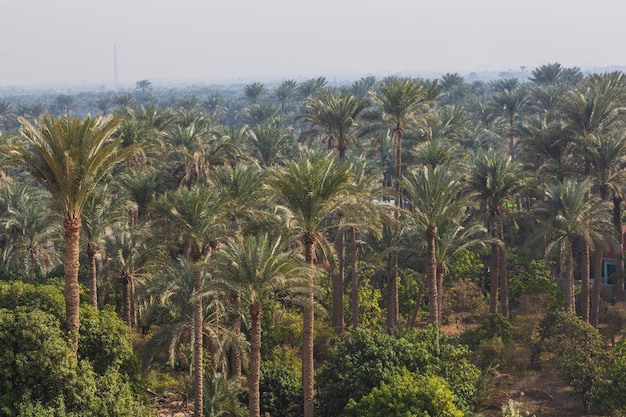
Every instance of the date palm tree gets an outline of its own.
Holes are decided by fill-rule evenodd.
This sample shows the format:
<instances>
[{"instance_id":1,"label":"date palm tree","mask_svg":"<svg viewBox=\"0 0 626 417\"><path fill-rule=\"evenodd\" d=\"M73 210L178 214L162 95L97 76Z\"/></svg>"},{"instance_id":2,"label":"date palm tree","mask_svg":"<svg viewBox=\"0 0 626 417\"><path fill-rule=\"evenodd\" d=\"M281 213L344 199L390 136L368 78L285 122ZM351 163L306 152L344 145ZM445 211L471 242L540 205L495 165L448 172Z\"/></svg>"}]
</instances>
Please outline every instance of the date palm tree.
<instances>
[{"instance_id":1,"label":"date palm tree","mask_svg":"<svg viewBox=\"0 0 626 417\"><path fill-rule=\"evenodd\" d=\"M83 208L88 198L98 185L105 180L107 175L116 164L133 155L137 149L133 146L121 148L121 140L112 138L119 125L119 120L110 116L102 117L87 117L83 120L76 118L65 117L58 119L45 115L33 125L25 119L20 119L22 126L20 131L23 138L27 140L28 145L14 145L9 148L9 152L21 160L50 191L56 209L63 216L64 240L65 300L66 308L66 325L75 355L78 348L79 312L79 292L78 279L79 257L79 242Z\"/></svg>"},{"instance_id":2,"label":"date palm tree","mask_svg":"<svg viewBox=\"0 0 626 417\"><path fill-rule=\"evenodd\" d=\"M245 97L249 99L252 105L255 105L260 97L266 93L266 89L264 85L258 81L254 83L245 85L243 90Z\"/></svg>"},{"instance_id":3,"label":"date palm tree","mask_svg":"<svg viewBox=\"0 0 626 417\"><path fill-rule=\"evenodd\" d=\"M490 308L491 313L497 313L498 289L500 286L501 313L508 317L508 281L506 267L503 220L507 212L506 203L511 202L514 195L522 189L526 181L527 174L522 170L522 166L508 155L483 151L478 151L469 158L473 161L469 178L469 186L477 192L485 218L485 224L489 230L492 238L490 280L491 291Z\"/></svg>"},{"instance_id":4,"label":"date palm tree","mask_svg":"<svg viewBox=\"0 0 626 417\"><path fill-rule=\"evenodd\" d=\"M277 297L279 291L283 294L293 291L302 291L308 287L308 276L314 273L308 265L302 263L301 256L294 251L287 251L279 238L273 239L266 234L262 234L254 237L250 236L242 241L229 240L216 259L216 269L220 280L233 291L241 294L242 304L248 306L250 317L250 345L248 382L249 404L249 417L260 417L260 394L259 390L261 357L261 319L263 307L266 303Z\"/></svg>"},{"instance_id":5,"label":"date palm tree","mask_svg":"<svg viewBox=\"0 0 626 417\"><path fill-rule=\"evenodd\" d=\"M324 233L330 226L324 223L341 209L349 195L352 176L348 166L336 162L334 156L318 153L305 153L297 160L285 162L285 166L271 171L268 184L276 193L278 201L290 210L289 226L292 232L297 235L304 248L305 263L315 265L315 248L325 243ZM314 276L310 273L304 308L303 325L302 367L304 397L304 417L313 417L314 381L313 338L314 312Z\"/></svg>"},{"instance_id":6,"label":"date palm tree","mask_svg":"<svg viewBox=\"0 0 626 417\"><path fill-rule=\"evenodd\" d=\"M608 203L599 197L588 192L592 184L588 181L577 182L573 180L567 180L563 183L553 182L546 185L544 197L544 201L533 211L534 215L543 222L541 227L547 227L549 245L549 249L557 250L566 274L565 284L566 310L575 313L574 268L573 244L578 239L586 246L610 237L613 231L613 227L609 212Z\"/></svg>"},{"instance_id":7,"label":"date palm tree","mask_svg":"<svg viewBox=\"0 0 626 417\"><path fill-rule=\"evenodd\" d=\"M210 256L213 250L225 233L223 206L216 191L211 187L195 185L189 188L181 188L156 200L152 204L152 211L155 217L155 224L173 245L189 259L194 281L193 346L193 359L194 415L202 417L203 385L203 311L202 298L198 295L202 289L202 267L203 261Z\"/></svg>"},{"instance_id":8,"label":"date palm tree","mask_svg":"<svg viewBox=\"0 0 626 417\"><path fill-rule=\"evenodd\" d=\"M464 186L460 176L443 166L430 167L430 165L410 171L401 183L407 194L411 204L411 209L407 219L414 227L423 230L427 245L427 278L429 297L430 321L437 326L440 324L440 311L437 276L437 268L438 264L436 256L437 251L438 225L444 222L454 223L459 221L461 213L465 208L469 200L462 193Z\"/></svg>"}]
</instances>

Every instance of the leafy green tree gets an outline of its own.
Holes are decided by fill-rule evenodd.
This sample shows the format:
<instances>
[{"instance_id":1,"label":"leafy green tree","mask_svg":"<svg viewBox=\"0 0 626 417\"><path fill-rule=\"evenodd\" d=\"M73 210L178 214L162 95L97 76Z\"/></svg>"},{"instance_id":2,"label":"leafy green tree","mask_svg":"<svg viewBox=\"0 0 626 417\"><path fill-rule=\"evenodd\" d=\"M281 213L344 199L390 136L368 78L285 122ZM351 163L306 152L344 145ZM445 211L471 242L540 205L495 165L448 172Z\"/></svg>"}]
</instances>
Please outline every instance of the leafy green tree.
<instances>
[{"instance_id":1,"label":"leafy green tree","mask_svg":"<svg viewBox=\"0 0 626 417\"><path fill-rule=\"evenodd\" d=\"M64 243L65 296L66 300L66 328L70 335L75 353L78 349L79 309L79 294L78 279L80 230L82 225L81 217L85 203L98 184L102 182L115 164L129 157L136 151L135 147L120 148L120 140L111 138L119 125L119 120L111 117L88 117L83 120L67 117L59 119L46 115L33 125L24 119L20 119L23 126L21 130L22 137L28 141L29 146L20 145L10 146L9 151L23 162L49 190L56 208L63 217Z\"/></svg>"},{"instance_id":2,"label":"leafy green tree","mask_svg":"<svg viewBox=\"0 0 626 417\"><path fill-rule=\"evenodd\" d=\"M585 414L589 414L593 400L595 388L605 371L607 356L603 346L602 338L597 330L571 313L556 312L549 315L544 319L540 332L545 344L545 350L551 354L550 358L554 361L555 367L568 384L572 386L577 396L582 400Z\"/></svg>"},{"instance_id":3,"label":"leafy green tree","mask_svg":"<svg viewBox=\"0 0 626 417\"><path fill-rule=\"evenodd\" d=\"M388 383L382 382L380 387L375 388L358 402L350 401L346 408L346 415L354 417L386 417L390 416L417 417L463 417L464 413L454 405L454 395L443 378L435 376L414 375L405 370L404 372L391 378Z\"/></svg>"}]
</instances>

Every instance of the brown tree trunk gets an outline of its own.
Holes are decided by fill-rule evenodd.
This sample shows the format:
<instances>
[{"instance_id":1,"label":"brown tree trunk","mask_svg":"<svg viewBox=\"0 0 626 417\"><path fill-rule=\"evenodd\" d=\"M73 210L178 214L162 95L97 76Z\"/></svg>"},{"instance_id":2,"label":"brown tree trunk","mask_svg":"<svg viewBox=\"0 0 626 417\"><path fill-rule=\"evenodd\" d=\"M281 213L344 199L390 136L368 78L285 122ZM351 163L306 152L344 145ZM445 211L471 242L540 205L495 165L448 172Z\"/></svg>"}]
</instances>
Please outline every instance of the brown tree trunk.
<instances>
[{"instance_id":1,"label":"brown tree trunk","mask_svg":"<svg viewBox=\"0 0 626 417\"><path fill-rule=\"evenodd\" d=\"M132 294L131 290L132 282L132 277L128 272L121 277L123 289L123 318L129 328L133 328L132 317L132 310L131 303Z\"/></svg>"},{"instance_id":2,"label":"brown tree trunk","mask_svg":"<svg viewBox=\"0 0 626 417\"><path fill-rule=\"evenodd\" d=\"M249 392L249 417L260 417L260 374L261 356L260 352L261 348L261 305L255 304L250 307L251 313L250 347L248 386Z\"/></svg>"},{"instance_id":3,"label":"brown tree trunk","mask_svg":"<svg viewBox=\"0 0 626 417\"><path fill-rule=\"evenodd\" d=\"M337 232L335 243L335 248L338 258L338 271L333 275L332 286L332 325L335 335L342 335L344 328L344 293L345 271L345 234L344 230L340 228Z\"/></svg>"},{"instance_id":4,"label":"brown tree trunk","mask_svg":"<svg viewBox=\"0 0 626 417\"><path fill-rule=\"evenodd\" d=\"M566 286L565 290L566 300L566 311L571 313L575 313L574 286L574 267L573 256L572 243L568 241L567 246L567 261L566 272Z\"/></svg>"},{"instance_id":5,"label":"brown tree trunk","mask_svg":"<svg viewBox=\"0 0 626 417\"><path fill-rule=\"evenodd\" d=\"M97 253L97 249L90 243L88 243L86 253L88 257L89 286L89 304L95 308L98 309L97 296L97 276L96 261L95 256Z\"/></svg>"},{"instance_id":6,"label":"brown tree trunk","mask_svg":"<svg viewBox=\"0 0 626 417\"><path fill-rule=\"evenodd\" d=\"M389 334L393 334L395 326L397 323L399 313L398 288L398 258L397 254L391 254L389 257L388 279L387 322L387 330Z\"/></svg>"},{"instance_id":7,"label":"brown tree trunk","mask_svg":"<svg viewBox=\"0 0 626 417\"><path fill-rule=\"evenodd\" d=\"M496 243L492 243L491 248L491 255L490 286L490 313L493 314L497 313L498 301L499 268L500 264L499 259L500 250L499 252L499 245Z\"/></svg>"},{"instance_id":8,"label":"brown tree trunk","mask_svg":"<svg viewBox=\"0 0 626 417\"><path fill-rule=\"evenodd\" d=\"M509 318L509 306L508 283L508 274L506 260L506 255L504 239L504 235L502 218L500 214L498 217L498 235L500 242L498 246L499 254L498 258L499 266L498 270L499 276L500 294L500 302L501 314L507 318Z\"/></svg>"},{"instance_id":9,"label":"brown tree trunk","mask_svg":"<svg viewBox=\"0 0 626 417\"><path fill-rule=\"evenodd\" d=\"M443 284L445 273L445 267L443 263L437 262L436 275L437 273L437 286L438 306L438 310L439 314L437 323L442 324L442 320L444 297L444 291Z\"/></svg>"},{"instance_id":10,"label":"brown tree trunk","mask_svg":"<svg viewBox=\"0 0 626 417\"><path fill-rule=\"evenodd\" d=\"M589 322L590 320L590 253L589 244L583 240L581 250L581 280L582 284L581 293L581 314L584 321Z\"/></svg>"},{"instance_id":11,"label":"brown tree trunk","mask_svg":"<svg viewBox=\"0 0 626 417\"><path fill-rule=\"evenodd\" d=\"M359 325L359 280L358 261L356 235L356 229L352 227L349 230L351 236L349 249L350 247L351 277L351 298L352 320L352 324L353 328L357 328Z\"/></svg>"},{"instance_id":12,"label":"brown tree trunk","mask_svg":"<svg viewBox=\"0 0 626 417\"><path fill-rule=\"evenodd\" d=\"M302 351L302 382L304 398L303 399L303 405L304 417L313 417L314 411L314 314L314 280L313 275L309 275L309 286L303 310L303 332L302 336L303 340ZM314 240L313 236L304 236L305 260L310 265L314 264L313 248Z\"/></svg>"},{"instance_id":13,"label":"brown tree trunk","mask_svg":"<svg viewBox=\"0 0 626 417\"><path fill-rule=\"evenodd\" d=\"M80 217L75 218L65 218L63 225L65 233L64 236L64 262L65 284L66 325L75 358L77 358L79 329L80 323L79 309L80 301L80 297L78 280L79 260L79 246L80 230L82 225Z\"/></svg>"},{"instance_id":14,"label":"brown tree trunk","mask_svg":"<svg viewBox=\"0 0 626 417\"><path fill-rule=\"evenodd\" d=\"M242 371L242 365L240 349L237 347L232 347L231 350L231 365L232 377L237 379L241 377ZM238 292L233 295L233 303L235 308L236 314L233 325L233 330L238 339L241 334L241 317L240 313L241 305L241 294Z\"/></svg>"},{"instance_id":15,"label":"brown tree trunk","mask_svg":"<svg viewBox=\"0 0 626 417\"><path fill-rule=\"evenodd\" d=\"M603 253L602 249L597 249L594 255L593 266L594 283L593 284L591 297L590 322L594 327L598 326L599 311L599 307L601 295L602 283L602 261Z\"/></svg>"},{"instance_id":16,"label":"brown tree trunk","mask_svg":"<svg viewBox=\"0 0 626 417\"><path fill-rule=\"evenodd\" d=\"M203 332L202 300L198 296L194 303L193 338L193 368L194 376L193 380L194 398L194 417L203 417ZM196 267L193 273L194 289L194 293L197 294L202 290L202 279L200 269ZM194 260L194 264L198 263L198 260Z\"/></svg>"},{"instance_id":17,"label":"brown tree trunk","mask_svg":"<svg viewBox=\"0 0 626 417\"><path fill-rule=\"evenodd\" d=\"M429 227L427 231L427 278L429 293L429 304L430 322L439 327L439 300L437 290L437 266L435 250L437 231L436 227Z\"/></svg>"},{"instance_id":18,"label":"brown tree trunk","mask_svg":"<svg viewBox=\"0 0 626 417\"><path fill-rule=\"evenodd\" d=\"M613 213L613 219L615 230L615 236L619 246L616 262L616 297L618 301L626 301L624 284L625 286L624 255L624 242L622 228L622 214L621 205L623 200L617 196L613 196L613 202L614 206Z\"/></svg>"}]
</instances>

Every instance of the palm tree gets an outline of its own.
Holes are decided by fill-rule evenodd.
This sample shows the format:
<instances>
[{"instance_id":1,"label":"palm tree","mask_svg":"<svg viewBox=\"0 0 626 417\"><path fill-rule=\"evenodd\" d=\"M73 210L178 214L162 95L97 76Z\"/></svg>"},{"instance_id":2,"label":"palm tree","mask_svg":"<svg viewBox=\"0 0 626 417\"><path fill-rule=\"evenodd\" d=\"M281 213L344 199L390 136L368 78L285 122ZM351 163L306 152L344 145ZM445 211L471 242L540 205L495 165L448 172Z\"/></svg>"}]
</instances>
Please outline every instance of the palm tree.
<instances>
[{"instance_id":1,"label":"palm tree","mask_svg":"<svg viewBox=\"0 0 626 417\"><path fill-rule=\"evenodd\" d=\"M436 256L437 251L438 225L444 222L458 223L461 213L468 203L468 199L463 197L462 192L464 185L460 177L443 166L432 167L428 166L419 169L414 169L403 179L402 184L408 195L411 204L411 208L408 220L417 228L424 231L427 244L427 278L429 293L430 321L438 327L440 323L440 309L438 292L437 271L438 262Z\"/></svg>"},{"instance_id":2,"label":"palm tree","mask_svg":"<svg viewBox=\"0 0 626 417\"><path fill-rule=\"evenodd\" d=\"M76 107L76 99L74 96L65 94L60 94L55 97L55 102L54 104L60 114L64 114L67 117L69 117L70 111Z\"/></svg>"},{"instance_id":3,"label":"palm tree","mask_svg":"<svg viewBox=\"0 0 626 417\"><path fill-rule=\"evenodd\" d=\"M617 250L616 273L616 291L618 299L623 298L624 286L624 269L622 223L622 204L624 200L624 192L623 185L626 178L626 139L620 131L610 133L597 135L590 135L583 138L580 144L586 160L589 164L589 176L599 188L600 199L605 200L611 198L613 205L614 236L621 249ZM599 303L600 289L600 280L594 283L592 322L596 324Z\"/></svg>"},{"instance_id":4,"label":"palm tree","mask_svg":"<svg viewBox=\"0 0 626 417\"><path fill-rule=\"evenodd\" d=\"M281 124L276 121L268 121L258 125L251 129L252 134L250 136L248 142L249 153L255 158L262 167L269 167L279 162L282 156L285 156L289 151L296 144L292 134L286 132Z\"/></svg>"},{"instance_id":5,"label":"palm tree","mask_svg":"<svg viewBox=\"0 0 626 417\"><path fill-rule=\"evenodd\" d=\"M536 217L543 221L543 225L548 228L549 249L557 249L566 274L565 294L566 298L566 311L575 313L574 270L573 243L578 239L586 246L590 246L595 242L605 239L612 234L612 223L608 214L608 202L603 201L598 197L589 193L591 183L588 181L578 182L571 180L567 180L563 183L553 182L547 185L545 191L545 200L533 212ZM586 285L589 285L587 273Z\"/></svg>"},{"instance_id":6,"label":"palm tree","mask_svg":"<svg viewBox=\"0 0 626 417\"><path fill-rule=\"evenodd\" d=\"M355 130L358 125L359 118L368 105L366 101L354 98L351 94L334 94L330 92L326 92L316 97L309 97L306 102L306 112L302 120L311 123L311 129L316 132L316 127L322 128L321 129L329 148L336 147L339 153L340 160L345 160L346 156L346 151L349 145L359 145L358 139L355 134Z\"/></svg>"},{"instance_id":7,"label":"palm tree","mask_svg":"<svg viewBox=\"0 0 626 417\"><path fill-rule=\"evenodd\" d=\"M258 100L266 91L265 87L262 83L256 82L254 83L245 85L243 89L244 95L250 100L252 105L256 105Z\"/></svg>"},{"instance_id":8,"label":"palm tree","mask_svg":"<svg viewBox=\"0 0 626 417\"><path fill-rule=\"evenodd\" d=\"M96 261L96 256L104 250L104 239L107 233L116 225L128 220L128 214L129 204L121 199L118 194L113 195L109 192L108 185L106 184L88 197L84 207L82 219L83 220L82 235L87 242L86 253L88 260L89 282L89 302L94 308L98 308L97 274Z\"/></svg>"},{"instance_id":9,"label":"palm tree","mask_svg":"<svg viewBox=\"0 0 626 417\"><path fill-rule=\"evenodd\" d=\"M284 113L289 106L296 95L297 83L295 80L285 80L275 89L274 94L281 106L281 111Z\"/></svg>"},{"instance_id":10,"label":"palm tree","mask_svg":"<svg viewBox=\"0 0 626 417\"><path fill-rule=\"evenodd\" d=\"M15 188L9 185L2 189L2 197L7 206L6 213L0 213L0 223L7 231L12 247L12 257L16 266L25 266L26 276L31 280L35 279L37 266L41 273L45 273L46 269L54 265L59 259L54 243L58 231L58 216L42 203L49 198L48 193L44 190L24 184L16 184Z\"/></svg>"},{"instance_id":11,"label":"palm tree","mask_svg":"<svg viewBox=\"0 0 626 417\"><path fill-rule=\"evenodd\" d=\"M292 217L289 223L291 230L297 234L304 247L305 262L311 265L315 264L314 247L325 244L324 232L328 227L324 223L341 209L349 193L352 176L348 167L337 163L331 155L318 154L304 154L296 161L286 161L285 166L271 172L268 184L277 194L278 200L289 209ZM304 394L304 417L313 417L314 381L313 339L314 311L314 283L313 274L310 273L303 318L302 370Z\"/></svg>"},{"instance_id":12,"label":"palm tree","mask_svg":"<svg viewBox=\"0 0 626 417\"><path fill-rule=\"evenodd\" d=\"M478 193L485 216L485 223L494 241L492 245L490 279L491 292L490 309L491 313L497 313L498 287L500 287L501 311L503 315L508 316L508 281L506 267L503 220L507 211L504 204L511 201L514 195L522 189L525 183L526 177L520 164L516 162L509 156L504 154L480 151L473 154L470 158L473 162L469 179L469 186Z\"/></svg>"},{"instance_id":13,"label":"palm tree","mask_svg":"<svg viewBox=\"0 0 626 417\"><path fill-rule=\"evenodd\" d=\"M23 162L47 187L51 194L56 208L63 217L64 239L65 244L64 253L66 325L75 354L78 348L79 313L79 292L78 279L79 257L79 241L82 222L81 218L84 205L91 194L116 164L132 155L137 149L132 146L121 149L121 140L111 138L119 125L119 120L112 117L88 117L83 120L67 117L57 119L45 114L34 126L24 119L20 119L22 125L21 134L28 142L30 146L19 145L11 146L8 150Z\"/></svg>"},{"instance_id":14,"label":"palm tree","mask_svg":"<svg viewBox=\"0 0 626 417\"><path fill-rule=\"evenodd\" d=\"M263 306L277 296L277 291L281 292L306 289L308 285L307 277L314 273L307 265L303 265L294 251L286 251L280 238L273 239L266 234L250 237L241 242L229 240L217 258L216 268L221 280L234 291L241 294L242 303L248 306L250 317L250 343L248 385L250 417L260 417L260 394L259 390L261 357L261 319Z\"/></svg>"},{"instance_id":15,"label":"palm tree","mask_svg":"<svg viewBox=\"0 0 626 417\"><path fill-rule=\"evenodd\" d=\"M153 212L156 217L155 222L177 249L190 259L194 282L194 295L193 360L194 412L194 416L202 416L203 386L203 315L202 298L198 295L202 289L202 276L201 272L203 260L211 255L212 249L217 247L219 240L224 235L225 229L223 222L223 205L214 189L198 185L188 188L181 188L176 191L156 200L152 205Z\"/></svg>"},{"instance_id":16,"label":"palm tree","mask_svg":"<svg viewBox=\"0 0 626 417\"><path fill-rule=\"evenodd\" d=\"M423 84L407 79L393 77L388 79L379 87L380 91L374 94L373 99L375 103L379 105L382 111L382 121L391 138L396 180L395 186L396 192L395 199L397 207L402 207L402 195L400 183L402 178L402 143L406 128L411 126L415 128L422 127L429 118L429 112L435 103L428 99L427 92Z\"/></svg>"}]
</instances>

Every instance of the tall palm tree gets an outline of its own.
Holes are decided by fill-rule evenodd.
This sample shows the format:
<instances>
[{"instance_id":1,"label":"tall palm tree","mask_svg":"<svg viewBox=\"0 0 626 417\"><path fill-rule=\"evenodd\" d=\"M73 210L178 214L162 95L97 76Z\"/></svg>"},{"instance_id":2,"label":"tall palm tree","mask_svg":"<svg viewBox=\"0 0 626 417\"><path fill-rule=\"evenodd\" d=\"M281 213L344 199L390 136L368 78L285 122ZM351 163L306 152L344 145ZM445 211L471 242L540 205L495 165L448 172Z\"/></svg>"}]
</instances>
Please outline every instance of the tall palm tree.
<instances>
[{"instance_id":1,"label":"tall palm tree","mask_svg":"<svg viewBox=\"0 0 626 417\"><path fill-rule=\"evenodd\" d=\"M285 80L275 89L274 94L281 106L281 111L284 113L289 106L291 105L291 101L295 98L296 94L297 86L297 81L293 80Z\"/></svg>"},{"instance_id":2,"label":"tall palm tree","mask_svg":"<svg viewBox=\"0 0 626 417\"><path fill-rule=\"evenodd\" d=\"M29 145L16 145L9 148L10 152L22 161L49 190L56 208L63 217L64 239L65 300L66 308L66 325L75 354L78 348L79 312L79 292L78 279L79 257L79 241L82 222L81 218L84 205L90 195L112 169L114 165L131 156L136 152L136 147L130 146L122 149L120 139L111 139L119 124L119 120L112 117L88 117L83 120L67 117L57 119L45 114L35 125L21 118L22 127L20 131L23 138L27 140Z\"/></svg>"},{"instance_id":3,"label":"tall palm tree","mask_svg":"<svg viewBox=\"0 0 626 417\"><path fill-rule=\"evenodd\" d=\"M316 154L303 154L298 160L285 162L285 166L272 171L268 180L269 186L276 192L278 200L288 208L292 217L289 222L290 229L298 236L304 248L305 262L311 265L315 263L315 247L325 244L324 232L330 227L324 223L342 208L349 193L352 176L348 167L342 164L338 164L332 156L318 153ZM304 417L313 417L314 381L313 339L314 311L314 283L313 274L310 273L303 318L302 370L304 394Z\"/></svg>"},{"instance_id":4,"label":"tall palm tree","mask_svg":"<svg viewBox=\"0 0 626 417\"><path fill-rule=\"evenodd\" d=\"M400 183L402 178L402 166L403 138L408 127L418 128L423 126L433 115L429 114L435 103L428 99L427 91L423 84L416 82L411 79L393 77L388 79L379 87L379 91L374 94L373 99L374 103L380 106L382 113L382 122L391 137L396 180L395 187L395 200L398 207L402 207L402 195Z\"/></svg>"},{"instance_id":5,"label":"tall palm tree","mask_svg":"<svg viewBox=\"0 0 626 417\"><path fill-rule=\"evenodd\" d=\"M507 155L500 153L494 153L483 151L478 151L469 158L473 161L469 178L469 186L478 193L485 216L485 223L493 239L491 254L490 284L491 288L490 312L497 313L498 287L500 287L501 313L508 317L508 281L506 267L503 220L507 210L505 204L512 201L513 196L522 189L526 181L526 176L520 164Z\"/></svg>"},{"instance_id":6,"label":"tall palm tree","mask_svg":"<svg viewBox=\"0 0 626 417\"><path fill-rule=\"evenodd\" d=\"M295 141L292 134L287 133L282 125L276 121L268 121L258 125L251 129L251 134L248 141L248 151L259 163L263 167L269 167L279 162L284 155L288 154L289 150L294 147Z\"/></svg>"},{"instance_id":7,"label":"tall palm tree","mask_svg":"<svg viewBox=\"0 0 626 417\"><path fill-rule=\"evenodd\" d=\"M312 133L318 134L316 128L320 127L329 148L337 147L340 161L346 161L346 151L349 145L360 145L355 133L359 117L368 105L366 101L356 99L350 94L334 94L330 92L326 92L316 97L309 97L306 102L306 113L302 119L310 123ZM340 227L337 232L335 243L338 259L338 272L333 276L332 287L332 324L336 334L342 334L344 327L344 290L345 268L345 228Z\"/></svg>"},{"instance_id":8,"label":"tall palm tree","mask_svg":"<svg viewBox=\"0 0 626 417\"><path fill-rule=\"evenodd\" d=\"M243 89L244 95L250 100L252 105L256 104L258 100L262 95L266 93L265 86L259 82L254 83L245 85Z\"/></svg>"},{"instance_id":9,"label":"tall palm tree","mask_svg":"<svg viewBox=\"0 0 626 417\"><path fill-rule=\"evenodd\" d=\"M309 266L300 262L295 251L286 251L280 238L272 239L266 234L250 237L241 242L229 240L217 257L216 269L221 280L233 291L240 293L244 305L248 306L250 317L250 345L248 383L249 403L249 417L260 417L260 394L259 390L261 357L261 319L263 307L267 302L277 297L278 291L282 293L306 289L308 285L307 277L313 273Z\"/></svg>"},{"instance_id":10,"label":"tall palm tree","mask_svg":"<svg viewBox=\"0 0 626 417\"><path fill-rule=\"evenodd\" d=\"M94 308L98 307L97 275L96 260L96 256L104 250L104 241L106 234L112 230L116 225L128 220L129 202L122 199L119 194L112 195L109 190L108 183L101 187L88 198L83 209L83 222L82 235L87 242L86 247L86 253L88 260L89 284L89 302Z\"/></svg>"},{"instance_id":11,"label":"tall palm tree","mask_svg":"<svg viewBox=\"0 0 626 417\"><path fill-rule=\"evenodd\" d=\"M438 263L436 257L437 249L438 225L444 222L458 223L462 211L464 210L469 200L462 195L464 185L460 177L443 166L431 167L427 166L420 169L414 169L403 179L402 184L408 195L411 205L409 220L412 224L424 232L427 244L427 278L429 293L430 321L438 326L440 322L440 309L438 292L437 271Z\"/></svg>"},{"instance_id":12,"label":"tall palm tree","mask_svg":"<svg viewBox=\"0 0 626 417\"><path fill-rule=\"evenodd\" d=\"M223 220L223 207L218 195L213 188L195 185L188 189L182 188L154 201L152 207L156 224L176 247L176 249L189 258L194 280L194 296L193 359L194 415L202 417L203 385L203 313L202 298L198 295L202 289L202 261L208 257L224 235L225 231Z\"/></svg>"},{"instance_id":13,"label":"tall palm tree","mask_svg":"<svg viewBox=\"0 0 626 417\"><path fill-rule=\"evenodd\" d=\"M621 131L619 131L596 135L588 135L582 139L580 145L585 156L585 160L588 161L589 176L599 189L599 195L602 200L612 199L613 210L614 236L621 250L617 250L616 275L616 291L618 299L624 298L624 264L622 226L622 204L624 200L624 189L623 185L626 178L626 140ZM592 323L596 324L599 303L600 289L600 280L594 283L594 289L592 303L593 308L592 315Z\"/></svg>"},{"instance_id":14,"label":"tall palm tree","mask_svg":"<svg viewBox=\"0 0 626 417\"><path fill-rule=\"evenodd\" d=\"M545 199L533 212L535 216L544 222L542 227L547 227L550 249L557 249L566 274L565 298L567 312L575 312L574 273L573 245L577 238L586 246L611 236L612 232L612 223L608 211L608 202L602 201L598 196L588 193L591 185L589 181L578 182L571 180L567 180L563 183L554 182L546 185L545 194Z\"/></svg>"},{"instance_id":15,"label":"tall palm tree","mask_svg":"<svg viewBox=\"0 0 626 417\"><path fill-rule=\"evenodd\" d=\"M368 107L368 103L364 100L356 98L350 94L335 94L327 92L315 97L309 97L306 102L306 111L303 120L310 123L313 131L316 132L316 128L321 128L323 134L328 144L329 148L336 147L339 153L340 160L345 160L346 156L346 151L349 145L354 145L359 146L358 138L355 133L360 117L364 110Z\"/></svg>"}]
</instances>

